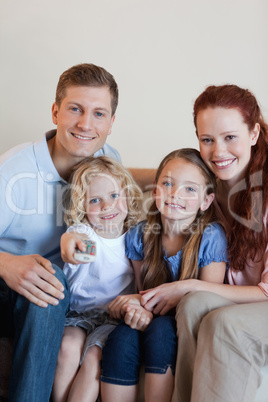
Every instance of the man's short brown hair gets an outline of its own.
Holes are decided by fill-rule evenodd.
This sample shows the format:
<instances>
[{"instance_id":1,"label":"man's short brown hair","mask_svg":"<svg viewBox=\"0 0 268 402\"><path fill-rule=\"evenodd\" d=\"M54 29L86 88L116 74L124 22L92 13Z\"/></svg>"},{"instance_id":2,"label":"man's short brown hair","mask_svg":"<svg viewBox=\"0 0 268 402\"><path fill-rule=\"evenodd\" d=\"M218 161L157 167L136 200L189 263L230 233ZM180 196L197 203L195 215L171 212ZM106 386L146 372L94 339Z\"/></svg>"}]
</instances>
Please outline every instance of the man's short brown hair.
<instances>
[{"instance_id":1,"label":"man's short brown hair","mask_svg":"<svg viewBox=\"0 0 268 402\"><path fill-rule=\"evenodd\" d=\"M112 75L102 67L91 64L84 63L82 64L76 65L63 72L59 79L56 91L56 104L60 107L62 101L66 95L66 91L67 87L76 86L103 87L104 86L108 87L111 94L111 100L112 116L114 115L118 104L118 87L113 75Z\"/></svg>"}]
</instances>

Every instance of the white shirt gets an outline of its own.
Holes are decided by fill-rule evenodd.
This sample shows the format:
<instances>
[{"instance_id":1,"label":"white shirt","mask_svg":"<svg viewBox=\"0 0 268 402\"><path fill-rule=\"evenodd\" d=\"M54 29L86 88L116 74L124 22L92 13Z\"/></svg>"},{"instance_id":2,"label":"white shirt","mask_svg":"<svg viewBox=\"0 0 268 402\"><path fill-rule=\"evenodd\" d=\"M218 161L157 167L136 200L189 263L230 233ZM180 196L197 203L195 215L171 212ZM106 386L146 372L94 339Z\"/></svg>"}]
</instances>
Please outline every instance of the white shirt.
<instances>
[{"instance_id":1,"label":"white shirt","mask_svg":"<svg viewBox=\"0 0 268 402\"><path fill-rule=\"evenodd\" d=\"M96 259L94 262L75 265L65 263L63 270L69 281L71 298L70 299L70 309L78 312L82 312L94 308L101 308L106 309L109 303L120 294L129 294L135 292L134 277L134 273L130 261L126 256L125 251L125 234L117 238L113 239L102 238L94 232L91 226L82 224L69 227L67 231L74 231L86 233L89 238L96 242Z\"/></svg>"}]
</instances>

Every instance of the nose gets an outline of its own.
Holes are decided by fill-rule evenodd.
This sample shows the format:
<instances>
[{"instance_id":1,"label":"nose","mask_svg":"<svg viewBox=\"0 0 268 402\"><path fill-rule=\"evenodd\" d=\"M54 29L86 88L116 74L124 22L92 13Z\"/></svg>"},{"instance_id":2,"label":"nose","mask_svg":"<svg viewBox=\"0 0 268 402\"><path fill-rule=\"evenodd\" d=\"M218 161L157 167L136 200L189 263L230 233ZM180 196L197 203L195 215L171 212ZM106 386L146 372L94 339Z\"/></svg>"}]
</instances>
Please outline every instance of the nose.
<instances>
[{"instance_id":1,"label":"nose","mask_svg":"<svg viewBox=\"0 0 268 402\"><path fill-rule=\"evenodd\" d=\"M170 194L171 198L181 198L181 192L179 187L175 186L173 186L170 190Z\"/></svg>"},{"instance_id":2,"label":"nose","mask_svg":"<svg viewBox=\"0 0 268 402\"><path fill-rule=\"evenodd\" d=\"M224 141L215 141L213 148L213 153L214 157L219 159L220 158L224 156L225 156L226 152L226 147L223 142Z\"/></svg>"},{"instance_id":3,"label":"nose","mask_svg":"<svg viewBox=\"0 0 268 402\"><path fill-rule=\"evenodd\" d=\"M101 208L102 211L107 211L112 209L113 207L113 205L114 201L112 200L107 201L109 200L105 201L103 201Z\"/></svg>"},{"instance_id":4,"label":"nose","mask_svg":"<svg viewBox=\"0 0 268 402\"><path fill-rule=\"evenodd\" d=\"M92 126L92 117L90 113L84 112L81 116L80 114L79 120L77 126L84 131L90 130Z\"/></svg>"}]
</instances>

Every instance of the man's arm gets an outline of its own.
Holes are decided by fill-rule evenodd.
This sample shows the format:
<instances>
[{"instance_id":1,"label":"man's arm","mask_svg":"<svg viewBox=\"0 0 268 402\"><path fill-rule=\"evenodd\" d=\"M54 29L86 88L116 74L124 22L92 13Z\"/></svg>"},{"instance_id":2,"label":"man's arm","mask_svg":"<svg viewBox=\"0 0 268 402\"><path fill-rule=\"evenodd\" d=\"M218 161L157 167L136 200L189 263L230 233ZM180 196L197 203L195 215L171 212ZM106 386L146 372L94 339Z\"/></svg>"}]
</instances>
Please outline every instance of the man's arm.
<instances>
[{"instance_id":1,"label":"man's arm","mask_svg":"<svg viewBox=\"0 0 268 402\"><path fill-rule=\"evenodd\" d=\"M156 169L142 168L128 168L134 179L139 186L142 190L142 191L151 190L152 190L152 186L155 178Z\"/></svg>"}]
</instances>

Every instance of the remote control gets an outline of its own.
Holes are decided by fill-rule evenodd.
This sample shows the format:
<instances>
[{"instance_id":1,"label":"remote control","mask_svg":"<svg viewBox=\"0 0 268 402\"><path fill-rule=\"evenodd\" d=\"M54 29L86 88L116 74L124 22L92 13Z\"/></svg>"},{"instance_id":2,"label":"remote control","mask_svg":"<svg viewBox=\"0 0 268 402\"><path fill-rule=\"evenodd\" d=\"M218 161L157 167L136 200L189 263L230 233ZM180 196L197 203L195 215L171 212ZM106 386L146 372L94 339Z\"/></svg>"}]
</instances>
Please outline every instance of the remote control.
<instances>
[{"instance_id":1,"label":"remote control","mask_svg":"<svg viewBox=\"0 0 268 402\"><path fill-rule=\"evenodd\" d=\"M74 254L74 258L78 261L83 262L92 262L95 260L96 256L96 244L94 241L90 240L83 240L87 248L84 252L78 249L76 251Z\"/></svg>"}]
</instances>

